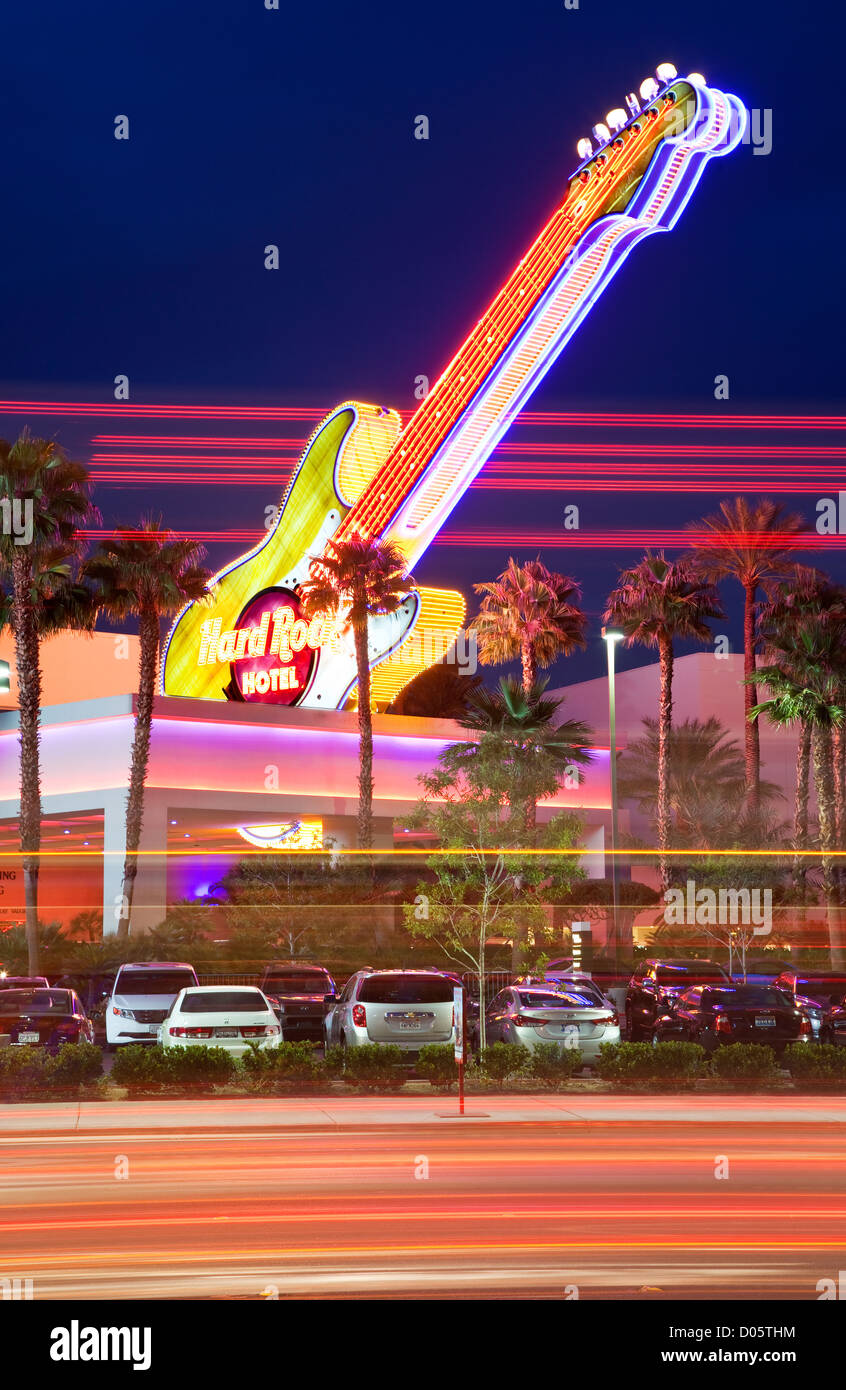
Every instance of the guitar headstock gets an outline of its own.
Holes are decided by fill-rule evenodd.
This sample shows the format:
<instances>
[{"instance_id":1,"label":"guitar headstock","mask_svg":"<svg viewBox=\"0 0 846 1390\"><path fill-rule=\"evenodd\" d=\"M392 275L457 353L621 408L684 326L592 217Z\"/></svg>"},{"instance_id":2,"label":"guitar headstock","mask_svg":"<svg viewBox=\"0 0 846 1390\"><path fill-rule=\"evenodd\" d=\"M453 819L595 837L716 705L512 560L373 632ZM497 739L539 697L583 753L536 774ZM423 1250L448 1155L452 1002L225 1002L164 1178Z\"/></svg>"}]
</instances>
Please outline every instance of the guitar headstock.
<instances>
[{"instance_id":1,"label":"guitar headstock","mask_svg":"<svg viewBox=\"0 0 846 1390\"><path fill-rule=\"evenodd\" d=\"M591 193L596 217L626 212L641 179L657 151L663 146L682 146L709 154L726 154L742 140L748 114L739 99L709 87L701 73L692 73L682 78L670 62L658 65L655 76L644 79L638 91L626 94L624 107L615 108L592 128L591 137L582 137L576 146L581 161L569 179L567 202L579 206ZM600 191L602 179L607 181L607 195Z\"/></svg>"}]
</instances>

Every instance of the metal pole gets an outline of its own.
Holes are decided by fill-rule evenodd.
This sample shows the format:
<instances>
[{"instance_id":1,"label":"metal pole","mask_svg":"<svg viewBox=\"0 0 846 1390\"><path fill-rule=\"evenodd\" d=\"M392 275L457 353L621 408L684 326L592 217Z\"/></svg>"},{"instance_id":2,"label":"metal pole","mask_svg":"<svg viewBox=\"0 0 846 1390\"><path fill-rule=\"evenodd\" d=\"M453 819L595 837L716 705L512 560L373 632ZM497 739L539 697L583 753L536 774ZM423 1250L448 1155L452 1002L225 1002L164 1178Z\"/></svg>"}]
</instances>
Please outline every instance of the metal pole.
<instances>
[{"instance_id":1,"label":"metal pole","mask_svg":"<svg viewBox=\"0 0 846 1390\"><path fill-rule=\"evenodd\" d=\"M604 628L602 635L606 642L608 670L609 728L611 807L612 906L613 939L614 947L613 954L615 974L619 963L618 879L617 849L618 845L617 799L615 669L615 643L618 635L609 633Z\"/></svg>"}]
</instances>

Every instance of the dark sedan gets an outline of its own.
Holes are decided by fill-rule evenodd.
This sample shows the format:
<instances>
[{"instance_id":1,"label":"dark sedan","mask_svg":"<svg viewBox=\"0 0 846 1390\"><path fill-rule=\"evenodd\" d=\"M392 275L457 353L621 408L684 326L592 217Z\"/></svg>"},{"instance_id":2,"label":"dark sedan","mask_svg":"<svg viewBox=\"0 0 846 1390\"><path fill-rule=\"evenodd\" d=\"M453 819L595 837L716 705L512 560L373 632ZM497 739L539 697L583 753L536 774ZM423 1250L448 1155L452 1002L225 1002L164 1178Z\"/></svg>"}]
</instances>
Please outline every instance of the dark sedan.
<instances>
[{"instance_id":1,"label":"dark sedan","mask_svg":"<svg viewBox=\"0 0 846 1390\"><path fill-rule=\"evenodd\" d=\"M9 1034L11 1046L42 1046L55 1053L64 1043L94 1042L94 1028L74 990L67 989L47 989L10 990L0 992L0 1033Z\"/></svg>"},{"instance_id":2,"label":"dark sedan","mask_svg":"<svg viewBox=\"0 0 846 1390\"><path fill-rule=\"evenodd\" d=\"M259 986L269 1000L280 1021L283 1041L309 1040L323 1042L323 1027L325 1014L335 1001L336 991L334 980L324 968L316 966L299 966L282 963L266 966Z\"/></svg>"},{"instance_id":3,"label":"dark sedan","mask_svg":"<svg viewBox=\"0 0 846 1390\"><path fill-rule=\"evenodd\" d=\"M821 1019L819 1039L823 1043L846 1046L846 994L834 998L829 1007L823 1014Z\"/></svg>"},{"instance_id":4,"label":"dark sedan","mask_svg":"<svg viewBox=\"0 0 846 1390\"><path fill-rule=\"evenodd\" d=\"M681 1040L696 1042L710 1052L723 1044L739 1042L765 1044L779 1054L789 1043L812 1040L811 1024L804 1012L786 1000L784 993L771 987L746 984L730 986L699 985L685 991L672 1006L659 1015L653 1027L653 1041Z\"/></svg>"}]
</instances>

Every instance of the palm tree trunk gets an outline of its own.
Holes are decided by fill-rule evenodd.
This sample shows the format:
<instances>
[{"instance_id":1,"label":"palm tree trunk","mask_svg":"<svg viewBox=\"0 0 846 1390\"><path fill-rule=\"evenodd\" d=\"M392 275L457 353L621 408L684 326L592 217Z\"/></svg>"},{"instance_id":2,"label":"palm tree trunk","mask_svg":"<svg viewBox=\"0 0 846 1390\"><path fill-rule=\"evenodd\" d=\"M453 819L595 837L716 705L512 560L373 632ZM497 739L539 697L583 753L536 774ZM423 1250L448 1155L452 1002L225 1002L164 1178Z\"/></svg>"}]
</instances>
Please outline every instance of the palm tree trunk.
<instances>
[{"instance_id":1,"label":"palm tree trunk","mask_svg":"<svg viewBox=\"0 0 846 1390\"><path fill-rule=\"evenodd\" d=\"M800 903L804 905L806 898L806 863L800 851L807 847L808 831L809 785L811 750L811 730L808 724L803 721L800 726L797 748L794 817L794 856L792 873L794 890Z\"/></svg>"},{"instance_id":2,"label":"palm tree trunk","mask_svg":"<svg viewBox=\"0 0 846 1390\"><path fill-rule=\"evenodd\" d=\"M844 771L846 767L846 729L841 725L832 727L832 764L834 797L835 843L836 849L841 852L844 848L844 832L846 828L846 786L844 786ZM838 858L836 862L835 877L839 905L844 906L844 870L842 860Z\"/></svg>"},{"instance_id":3,"label":"palm tree trunk","mask_svg":"<svg viewBox=\"0 0 846 1390\"><path fill-rule=\"evenodd\" d=\"M138 867L138 856L143 819L144 792L149 760L154 693L158 666L160 632L158 614L145 611L140 620L139 690L137 700L134 737L132 749L126 817L126 848L124 868L122 909L118 924L118 937L128 937L130 930L130 918Z\"/></svg>"},{"instance_id":4,"label":"palm tree trunk","mask_svg":"<svg viewBox=\"0 0 846 1390\"><path fill-rule=\"evenodd\" d=\"M831 853L835 846L834 787L832 764L831 732L827 725L817 724L813 732L813 757L822 858L822 881L826 910L832 968L841 969L846 959L846 952L841 936L840 914L838 909L833 859Z\"/></svg>"},{"instance_id":5,"label":"palm tree trunk","mask_svg":"<svg viewBox=\"0 0 846 1390\"><path fill-rule=\"evenodd\" d=\"M537 679L537 661L532 643L527 638L521 645L522 678L524 693L528 694L531 687Z\"/></svg>"},{"instance_id":6,"label":"palm tree trunk","mask_svg":"<svg viewBox=\"0 0 846 1390\"><path fill-rule=\"evenodd\" d=\"M670 886L669 868L666 851L669 847L670 829L668 794L669 786L669 755L672 726L672 701L673 655L672 640L663 632L659 637L660 699L659 704L658 754L657 828L659 851L659 870L662 892L666 892Z\"/></svg>"},{"instance_id":7,"label":"palm tree trunk","mask_svg":"<svg viewBox=\"0 0 846 1390\"><path fill-rule=\"evenodd\" d=\"M359 769L358 842L359 849L371 849L373 837L372 814L373 779L372 773L373 749L370 668L367 647L367 622L354 626L354 634L358 681Z\"/></svg>"},{"instance_id":8,"label":"palm tree trunk","mask_svg":"<svg viewBox=\"0 0 846 1390\"><path fill-rule=\"evenodd\" d=\"M39 728L40 722L41 682L39 642L36 611L32 599L33 572L30 550L25 546L15 547L12 568L16 665L19 690L20 793L19 831L23 861L25 904L25 927L28 956L28 974L40 974L38 930L38 887L40 860L41 817Z\"/></svg>"},{"instance_id":9,"label":"palm tree trunk","mask_svg":"<svg viewBox=\"0 0 846 1390\"><path fill-rule=\"evenodd\" d=\"M757 702L757 689L755 685L746 683L744 688L745 742L745 773L747 804L750 811L757 812L760 802L760 741L758 721L750 718L750 712ZM756 608L756 584L744 584L744 675L747 681L756 674L756 634L755 630Z\"/></svg>"}]
</instances>

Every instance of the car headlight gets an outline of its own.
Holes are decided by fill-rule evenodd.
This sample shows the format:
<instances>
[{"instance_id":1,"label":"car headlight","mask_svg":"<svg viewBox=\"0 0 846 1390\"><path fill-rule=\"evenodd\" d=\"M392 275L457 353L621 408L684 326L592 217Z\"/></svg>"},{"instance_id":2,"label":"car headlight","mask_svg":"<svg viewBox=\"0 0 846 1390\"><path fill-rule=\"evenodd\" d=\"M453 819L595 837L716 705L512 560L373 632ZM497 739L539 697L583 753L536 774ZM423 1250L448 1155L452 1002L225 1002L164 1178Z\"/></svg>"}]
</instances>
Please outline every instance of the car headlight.
<instances>
[{"instance_id":1,"label":"car headlight","mask_svg":"<svg viewBox=\"0 0 846 1390\"><path fill-rule=\"evenodd\" d=\"M113 1006L113 1014L117 1016L135 1021L135 1015L133 1011Z\"/></svg>"}]
</instances>

